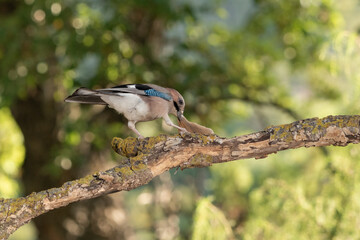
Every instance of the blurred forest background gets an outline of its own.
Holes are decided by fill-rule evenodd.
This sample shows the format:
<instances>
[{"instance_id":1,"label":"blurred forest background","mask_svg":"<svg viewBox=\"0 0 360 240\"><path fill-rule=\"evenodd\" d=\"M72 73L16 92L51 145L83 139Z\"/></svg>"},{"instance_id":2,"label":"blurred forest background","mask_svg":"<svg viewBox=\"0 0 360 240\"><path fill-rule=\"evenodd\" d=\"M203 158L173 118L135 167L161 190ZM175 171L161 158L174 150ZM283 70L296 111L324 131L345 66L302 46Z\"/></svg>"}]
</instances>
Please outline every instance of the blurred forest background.
<instances>
[{"instance_id":1,"label":"blurred forest background","mask_svg":"<svg viewBox=\"0 0 360 240\"><path fill-rule=\"evenodd\" d=\"M341 114L359 114L360 82L359 0L154 0L150 1L136 0L127 1L103 0L1 0L0 8L0 197L13 198L53 187L99 170L104 170L116 165L121 158L112 152L110 143L113 136L125 137L134 135L127 127L123 118L113 111L100 106L81 106L77 104L64 104L63 99L79 86L96 88L128 83L153 83L177 89L186 99L185 117L212 128L220 136L229 137L258 131L270 125L286 123L305 118ZM285 151L261 160L243 160L200 169L171 171L158 177L149 184L133 191L114 194L76 203L40 216L14 233L12 240L59 239L257 239L357 239L360 235L360 150L357 144L343 148L334 147ZM161 121L138 124L140 131L146 136L177 133L166 128Z\"/></svg>"}]
</instances>

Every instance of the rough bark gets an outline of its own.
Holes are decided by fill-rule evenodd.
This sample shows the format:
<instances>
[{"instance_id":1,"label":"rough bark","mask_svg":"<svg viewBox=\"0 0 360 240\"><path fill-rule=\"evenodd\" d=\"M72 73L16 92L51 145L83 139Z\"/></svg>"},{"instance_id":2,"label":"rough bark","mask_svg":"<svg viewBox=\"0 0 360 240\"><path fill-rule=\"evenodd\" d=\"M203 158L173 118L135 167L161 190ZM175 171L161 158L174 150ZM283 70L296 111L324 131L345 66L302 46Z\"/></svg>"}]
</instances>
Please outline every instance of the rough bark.
<instances>
[{"instance_id":1,"label":"rough bark","mask_svg":"<svg viewBox=\"0 0 360 240\"><path fill-rule=\"evenodd\" d=\"M315 118L297 121L290 124L269 127L259 132L228 139L212 135L208 136L192 134L188 134L173 136L161 136L142 139L130 138L124 139L114 138L112 142L113 149L119 154L128 158L124 162L113 168L106 171L101 171L77 180L67 182L60 187L34 193L22 198L12 199L0 199L0 238L5 239L18 228L32 219L51 210L64 206L77 201L94 198L102 195L123 190L127 191L146 184L156 176L172 168L181 167L179 168L205 167L213 164L248 158L264 158L269 154L284 150L302 147L337 146L345 146L350 143L360 143L360 116L355 116L330 116L321 119Z\"/></svg>"}]
</instances>

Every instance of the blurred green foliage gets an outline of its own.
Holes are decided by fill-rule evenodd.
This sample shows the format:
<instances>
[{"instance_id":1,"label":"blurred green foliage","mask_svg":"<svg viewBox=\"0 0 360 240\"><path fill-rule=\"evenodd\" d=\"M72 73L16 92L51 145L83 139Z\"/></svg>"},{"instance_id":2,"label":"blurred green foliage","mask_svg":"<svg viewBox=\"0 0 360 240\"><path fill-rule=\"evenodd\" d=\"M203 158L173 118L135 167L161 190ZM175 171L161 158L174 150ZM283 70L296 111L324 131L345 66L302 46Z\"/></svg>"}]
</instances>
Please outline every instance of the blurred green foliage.
<instances>
[{"instance_id":1,"label":"blurred green foliage","mask_svg":"<svg viewBox=\"0 0 360 240\"><path fill-rule=\"evenodd\" d=\"M22 163L24 157L25 151L23 144L23 137L19 129L14 120L11 116L10 110L6 108L1 108L0 111L0 172L0 195L7 198L14 197L18 196L19 192L19 185L18 181L19 173L19 169Z\"/></svg>"},{"instance_id":2,"label":"blurred green foliage","mask_svg":"<svg viewBox=\"0 0 360 240\"><path fill-rule=\"evenodd\" d=\"M253 192L250 197L250 201L254 204L252 208L250 220L247 223L244 230L244 239L264 238L265 239L306 239L314 237L321 239L350 239L360 235L357 226L359 219L354 213L359 210L358 187L359 178L356 173L360 166L358 162L358 150L355 145L348 148L335 151L331 150L328 162L316 163L309 166L313 174L303 174L300 180L293 183L285 181L287 179L269 179L264 183L262 187Z\"/></svg>"},{"instance_id":3,"label":"blurred green foliage","mask_svg":"<svg viewBox=\"0 0 360 240\"><path fill-rule=\"evenodd\" d=\"M221 240L222 239L226 240L230 239L234 239L230 224L227 220L222 212L212 204L209 198L202 198L199 202L194 215L194 221L192 239L196 240L201 239L217 239Z\"/></svg>"},{"instance_id":4,"label":"blurred green foliage","mask_svg":"<svg viewBox=\"0 0 360 240\"><path fill-rule=\"evenodd\" d=\"M127 128L123 118L103 107L63 103L63 99L79 86L94 88L126 83L152 83L175 88L186 98L186 118L213 128L218 135L229 137L260 130L269 126L309 117L321 117L332 114L355 114L359 112L358 102L360 95L360 74L357 70L360 63L358 30L360 25L358 18L359 5L356 0L337 1L329 0L243 0L152 1L38 0L13 1L5 0L0 3L0 119L0 193L2 197L14 197L60 185L65 181L108 168L122 160L110 150L110 141L113 136L125 137L132 134ZM217 165L207 169L193 169L180 172L174 170L164 174L147 185L130 192L115 194L75 204L34 221L40 239L133 239L207 239L211 238L262 239L358 239L359 182L357 175L359 152L356 145L343 148L301 149L282 152L261 160L246 160ZM139 124L139 129L146 137L166 132L174 133L159 121ZM34 231L22 230L36 239Z\"/></svg>"}]
</instances>

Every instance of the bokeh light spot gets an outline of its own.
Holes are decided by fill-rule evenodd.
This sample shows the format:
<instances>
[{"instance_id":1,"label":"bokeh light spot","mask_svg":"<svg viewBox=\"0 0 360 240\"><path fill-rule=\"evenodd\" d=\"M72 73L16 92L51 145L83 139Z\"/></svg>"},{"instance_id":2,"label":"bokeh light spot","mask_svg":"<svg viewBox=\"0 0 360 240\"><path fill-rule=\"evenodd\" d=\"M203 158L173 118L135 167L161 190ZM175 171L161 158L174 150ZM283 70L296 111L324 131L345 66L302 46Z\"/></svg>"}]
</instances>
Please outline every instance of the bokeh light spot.
<instances>
[{"instance_id":1,"label":"bokeh light spot","mask_svg":"<svg viewBox=\"0 0 360 240\"><path fill-rule=\"evenodd\" d=\"M41 62L39 63L38 63L36 68L38 72L39 73L43 74L47 72L48 70L48 65L46 63L42 62Z\"/></svg>"},{"instance_id":2,"label":"bokeh light spot","mask_svg":"<svg viewBox=\"0 0 360 240\"><path fill-rule=\"evenodd\" d=\"M33 15L33 20L38 23L42 23L45 19L46 15L44 11L40 9L39 9L35 11Z\"/></svg>"},{"instance_id":3,"label":"bokeh light spot","mask_svg":"<svg viewBox=\"0 0 360 240\"><path fill-rule=\"evenodd\" d=\"M18 75L21 77L25 77L28 73L28 69L23 65L20 65L16 68L18 69L16 70Z\"/></svg>"},{"instance_id":4,"label":"bokeh light spot","mask_svg":"<svg viewBox=\"0 0 360 240\"><path fill-rule=\"evenodd\" d=\"M62 9L61 4L59 3L53 3L51 6L51 11L54 16L57 16L61 13Z\"/></svg>"},{"instance_id":5,"label":"bokeh light spot","mask_svg":"<svg viewBox=\"0 0 360 240\"><path fill-rule=\"evenodd\" d=\"M94 38L92 36L88 35L86 35L83 40L83 44L88 47L92 46L94 43Z\"/></svg>"},{"instance_id":6,"label":"bokeh light spot","mask_svg":"<svg viewBox=\"0 0 360 240\"><path fill-rule=\"evenodd\" d=\"M286 48L284 51L284 56L288 59L290 60L296 57L296 50L294 48L288 47L290 48Z\"/></svg>"}]
</instances>

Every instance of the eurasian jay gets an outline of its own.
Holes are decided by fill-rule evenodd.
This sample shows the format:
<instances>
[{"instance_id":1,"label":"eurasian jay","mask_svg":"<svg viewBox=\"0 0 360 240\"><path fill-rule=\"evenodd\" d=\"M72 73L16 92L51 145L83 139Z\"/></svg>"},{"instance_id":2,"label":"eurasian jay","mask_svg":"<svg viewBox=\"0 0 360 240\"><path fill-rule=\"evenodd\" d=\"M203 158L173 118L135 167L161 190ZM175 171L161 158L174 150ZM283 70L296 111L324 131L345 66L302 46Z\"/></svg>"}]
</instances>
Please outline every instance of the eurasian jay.
<instances>
[{"instance_id":1,"label":"eurasian jay","mask_svg":"<svg viewBox=\"0 0 360 240\"><path fill-rule=\"evenodd\" d=\"M161 87L153 84L126 84L104 89L92 90L85 88L79 88L71 95L66 98L64 102L74 102L88 104L95 104L106 105L116 110L118 113L123 114L128 121L128 127L137 134L138 138L144 138L135 127L136 122L142 122L149 121L160 118L164 119L167 125L174 127L186 133L186 129L178 126L173 123L168 115L169 113L175 115L180 123L183 116L185 105L185 101L179 92L174 89Z\"/></svg>"}]
</instances>

